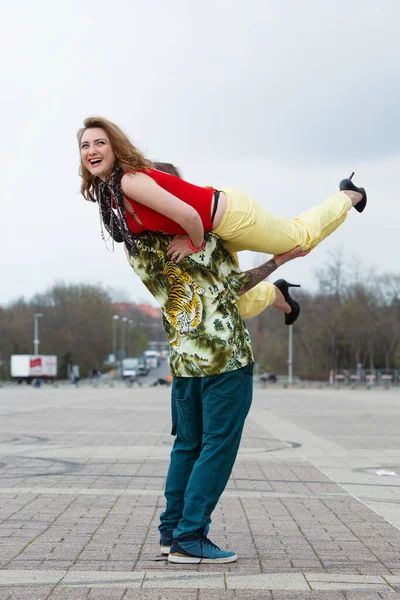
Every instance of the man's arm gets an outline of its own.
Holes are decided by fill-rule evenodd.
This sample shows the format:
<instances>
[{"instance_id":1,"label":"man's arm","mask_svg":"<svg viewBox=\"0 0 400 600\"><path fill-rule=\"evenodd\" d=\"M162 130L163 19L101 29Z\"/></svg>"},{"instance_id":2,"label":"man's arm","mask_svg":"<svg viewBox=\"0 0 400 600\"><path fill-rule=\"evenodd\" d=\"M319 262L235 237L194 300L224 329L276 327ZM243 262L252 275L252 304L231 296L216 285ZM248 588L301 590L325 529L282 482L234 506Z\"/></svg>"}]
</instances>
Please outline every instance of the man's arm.
<instances>
[{"instance_id":1,"label":"man's arm","mask_svg":"<svg viewBox=\"0 0 400 600\"><path fill-rule=\"evenodd\" d=\"M248 281L244 287L239 290L239 295L243 295L269 276L279 267L293 259L306 256L311 250L303 251L299 245L292 250L282 254L274 256L274 257L261 265L245 272L248 278Z\"/></svg>"}]
</instances>

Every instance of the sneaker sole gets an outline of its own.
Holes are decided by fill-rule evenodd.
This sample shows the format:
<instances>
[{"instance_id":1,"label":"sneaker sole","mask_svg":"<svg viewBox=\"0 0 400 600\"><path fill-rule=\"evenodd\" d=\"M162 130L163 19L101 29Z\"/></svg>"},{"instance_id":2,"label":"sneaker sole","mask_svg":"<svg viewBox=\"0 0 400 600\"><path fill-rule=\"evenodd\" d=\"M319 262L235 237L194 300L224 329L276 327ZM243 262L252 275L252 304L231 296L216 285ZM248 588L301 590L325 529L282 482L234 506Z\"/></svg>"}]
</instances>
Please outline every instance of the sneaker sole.
<instances>
[{"instance_id":1,"label":"sneaker sole","mask_svg":"<svg viewBox=\"0 0 400 600\"><path fill-rule=\"evenodd\" d=\"M170 546L164 546L160 545L160 550L162 555L168 555L170 552Z\"/></svg>"},{"instance_id":2,"label":"sneaker sole","mask_svg":"<svg viewBox=\"0 0 400 600\"><path fill-rule=\"evenodd\" d=\"M211 558L203 558L192 556L188 556L180 554L173 554L169 553L168 562L183 564L212 564L219 563L219 564L235 562L238 558L238 555L236 554L230 557L213 559Z\"/></svg>"}]
</instances>

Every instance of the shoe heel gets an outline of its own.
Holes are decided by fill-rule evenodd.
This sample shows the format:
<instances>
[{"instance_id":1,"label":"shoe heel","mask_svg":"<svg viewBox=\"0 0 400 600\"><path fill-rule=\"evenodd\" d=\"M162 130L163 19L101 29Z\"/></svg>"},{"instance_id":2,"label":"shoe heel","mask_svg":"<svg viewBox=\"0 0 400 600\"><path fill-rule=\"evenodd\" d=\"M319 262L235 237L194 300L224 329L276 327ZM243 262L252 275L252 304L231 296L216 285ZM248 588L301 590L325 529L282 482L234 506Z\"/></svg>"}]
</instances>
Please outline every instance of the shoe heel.
<instances>
[{"instance_id":1,"label":"shoe heel","mask_svg":"<svg viewBox=\"0 0 400 600\"><path fill-rule=\"evenodd\" d=\"M294 284L287 282L287 286L288 288L295 287L301 287L301 285L299 284Z\"/></svg>"}]
</instances>

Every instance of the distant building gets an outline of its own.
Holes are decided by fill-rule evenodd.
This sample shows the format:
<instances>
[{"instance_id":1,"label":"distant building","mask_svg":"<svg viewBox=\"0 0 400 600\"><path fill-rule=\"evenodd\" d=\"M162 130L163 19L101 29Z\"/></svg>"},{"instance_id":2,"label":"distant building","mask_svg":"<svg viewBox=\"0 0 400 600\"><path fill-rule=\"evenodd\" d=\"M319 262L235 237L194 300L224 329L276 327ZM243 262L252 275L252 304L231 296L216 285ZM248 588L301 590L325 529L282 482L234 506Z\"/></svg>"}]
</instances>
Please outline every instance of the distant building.
<instances>
[{"instance_id":1,"label":"distant building","mask_svg":"<svg viewBox=\"0 0 400 600\"><path fill-rule=\"evenodd\" d=\"M166 341L166 336L162 321L162 313L160 308L149 304L141 304L133 302L129 303L119 302L121 303L113 303L112 306L113 312L121 318L124 318L127 323L131 320L147 334L148 338L156 341Z\"/></svg>"},{"instance_id":2,"label":"distant building","mask_svg":"<svg viewBox=\"0 0 400 600\"><path fill-rule=\"evenodd\" d=\"M138 311L152 318L161 318L161 308L148 304L138 304L133 302L131 303L113 303L113 307L119 314L126 315L130 314L131 312Z\"/></svg>"}]
</instances>

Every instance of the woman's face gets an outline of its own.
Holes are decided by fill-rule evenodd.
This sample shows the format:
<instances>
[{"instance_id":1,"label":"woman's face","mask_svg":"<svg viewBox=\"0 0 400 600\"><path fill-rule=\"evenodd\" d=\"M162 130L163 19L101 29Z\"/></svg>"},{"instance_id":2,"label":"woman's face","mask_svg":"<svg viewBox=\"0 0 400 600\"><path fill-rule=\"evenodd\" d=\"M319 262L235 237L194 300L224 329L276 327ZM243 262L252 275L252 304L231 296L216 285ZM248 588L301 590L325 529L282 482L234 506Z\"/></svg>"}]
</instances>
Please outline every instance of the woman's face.
<instances>
[{"instance_id":1,"label":"woman's face","mask_svg":"<svg viewBox=\"0 0 400 600\"><path fill-rule=\"evenodd\" d=\"M116 158L114 153L108 136L105 130L101 128L89 128L83 133L80 144L80 150L82 163L89 171L93 175L105 180L113 168Z\"/></svg>"}]
</instances>

